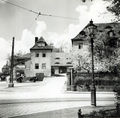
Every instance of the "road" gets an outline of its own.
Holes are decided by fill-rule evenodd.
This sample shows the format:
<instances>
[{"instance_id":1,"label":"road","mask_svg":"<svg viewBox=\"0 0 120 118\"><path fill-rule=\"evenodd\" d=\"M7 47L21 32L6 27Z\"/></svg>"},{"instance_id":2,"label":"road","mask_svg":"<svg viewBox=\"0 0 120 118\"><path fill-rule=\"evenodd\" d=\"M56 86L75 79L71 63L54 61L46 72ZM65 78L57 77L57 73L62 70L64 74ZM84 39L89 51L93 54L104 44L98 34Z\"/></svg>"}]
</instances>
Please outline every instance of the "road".
<instances>
[{"instance_id":1,"label":"road","mask_svg":"<svg viewBox=\"0 0 120 118\"><path fill-rule=\"evenodd\" d=\"M6 83L5 82L1 82L0 85L0 116L4 118L29 114L37 113L41 112L52 111L61 109L78 107L85 106L90 106L90 92L67 92L66 89L66 76L62 76L60 77L48 77L43 80L45 81L34 83L15 83L15 87L13 88L8 88ZM97 104L98 106L113 105L115 102L115 97L113 92L97 92Z\"/></svg>"}]
</instances>

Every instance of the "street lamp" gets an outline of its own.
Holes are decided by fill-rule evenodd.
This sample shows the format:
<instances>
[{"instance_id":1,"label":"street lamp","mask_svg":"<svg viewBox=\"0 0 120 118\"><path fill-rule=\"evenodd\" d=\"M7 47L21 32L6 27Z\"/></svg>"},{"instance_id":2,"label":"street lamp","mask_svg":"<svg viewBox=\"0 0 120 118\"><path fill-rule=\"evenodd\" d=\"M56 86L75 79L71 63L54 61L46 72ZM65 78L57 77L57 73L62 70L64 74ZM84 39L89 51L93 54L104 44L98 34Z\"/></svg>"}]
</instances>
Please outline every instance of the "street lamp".
<instances>
[{"instance_id":1,"label":"street lamp","mask_svg":"<svg viewBox=\"0 0 120 118\"><path fill-rule=\"evenodd\" d=\"M94 76L94 52L93 47L94 49L93 41L97 27L98 26L94 25L92 19L86 27L87 30L90 37L91 47L92 63L92 80L91 93L91 104L92 106L96 106L96 90Z\"/></svg>"}]
</instances>

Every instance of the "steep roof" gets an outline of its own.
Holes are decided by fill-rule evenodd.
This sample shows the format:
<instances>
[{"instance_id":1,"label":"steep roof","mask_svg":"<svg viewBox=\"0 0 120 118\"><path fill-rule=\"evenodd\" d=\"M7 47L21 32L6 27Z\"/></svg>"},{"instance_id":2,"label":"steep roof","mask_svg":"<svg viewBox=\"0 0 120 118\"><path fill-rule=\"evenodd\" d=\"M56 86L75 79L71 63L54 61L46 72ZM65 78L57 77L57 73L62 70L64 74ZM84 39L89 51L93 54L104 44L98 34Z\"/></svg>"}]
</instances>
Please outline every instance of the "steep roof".
<instances>
[{"instance_id":1,"label":"steep roof","mask_svg":"<svg viewBox=\"0 0 120 118\"><path fill-rule=\"evenodd\" d=\"M47 44L44 38L43 37L39 37L41 38L37 41L37 43L41 43L42 42Z\"/></svg>"},{"instance_id":2,"label":"steep roof","mask_svg":"<svg viewBox=\"0 0 120 118\"><path fill-rule=\"evenodd\" d=\"M30 48L30 52L32 50L52 50L54 48L52 46L48 45L43 37L40 37L38 41L36 42L32 48ZM46 44L43 46L38 45L41 43L42 43Z\"/></svg>"},{"instance_id":3,"label":"steep roof","mask_svg":"<svg viewBox=\"0 0 120 118\"><path fill-rule=\"evenodd\" d=\"M35 45L29 50L52 50L54 48L51 46L47 46L49 45L45 46L41 46Z\"/></svg>"},{"instance_id":4,"label":"steep roof","mask_svg":"<svg viewBox=\"0 0 120 118\"><path fill-rule=\"evenodd\" d=\"M105 30L109 30L114 31L116 37L120 37L120 23L95 23L95 24L97 27L97 31L100 32L104 32ZM88 35L86 31L86 27L87 25L83 28L84 29L80 31L79 34L72 39L71 38L72 42L75 41L81 41L86 40L87 36Z\"/></svg>"}]
</instances>

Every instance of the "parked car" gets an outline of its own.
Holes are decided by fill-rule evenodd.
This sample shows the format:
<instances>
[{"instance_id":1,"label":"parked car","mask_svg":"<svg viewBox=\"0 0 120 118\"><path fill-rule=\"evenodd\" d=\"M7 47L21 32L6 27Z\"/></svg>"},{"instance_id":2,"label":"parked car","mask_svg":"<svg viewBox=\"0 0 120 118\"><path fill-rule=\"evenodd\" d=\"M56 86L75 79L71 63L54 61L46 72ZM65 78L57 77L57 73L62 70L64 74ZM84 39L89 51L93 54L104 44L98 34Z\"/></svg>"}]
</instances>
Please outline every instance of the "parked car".
<instances>
[{"instance_id":1,"label":"parked car","mask_svg":"<svg viewBox=\"0 0 120 118\"><path fill-rule=\"evenodd\" d=\"M20 83L22 83L24 78L21 76L20 76L16 78L16 81Z\"/></svg>"},{"instance_id":2,"label":"parked car","mask_svg":"<svg viewBox=\"0 0 120 118\"><path fill-rule=\"evenodd\" d=\"M38 79L35 75L34 77L30 77L29 80L30 81L34 82L38 81Z\"/></svg>"}]
</instances>

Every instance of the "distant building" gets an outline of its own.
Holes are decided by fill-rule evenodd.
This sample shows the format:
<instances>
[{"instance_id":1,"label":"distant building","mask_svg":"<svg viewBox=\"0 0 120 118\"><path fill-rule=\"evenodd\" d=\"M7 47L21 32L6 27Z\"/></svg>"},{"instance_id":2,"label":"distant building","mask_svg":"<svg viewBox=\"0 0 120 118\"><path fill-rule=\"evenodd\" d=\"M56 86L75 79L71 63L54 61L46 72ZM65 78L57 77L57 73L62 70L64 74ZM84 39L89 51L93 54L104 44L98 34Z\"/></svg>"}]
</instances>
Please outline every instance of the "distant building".
<instances>
[{"instance_id":1,"label":"distant building","mask_svg":"<svg viewBox=\"0 0 120 118\"><path fill-rule=\"evenodd\" d=\"M30 49L30 54L29 52L28 57L25 56L21 58L18 58L18 61L22 60L23 64L22 63L17 65L16 67L16 71L20 70L24 70L24 73L26 77L31 77L36 76L36 74L40 73L44 73L45 76L49 76L54 75L61 73L65 73L67 70L67 68L72 66L71 60L69 56L71 55L68 54L63 52L58 49L54 48L52 45L48 45L42 36L40 39L37 37L35 37L35 43L33 47L31 48Z\"/></svg>"}]
</instances>

